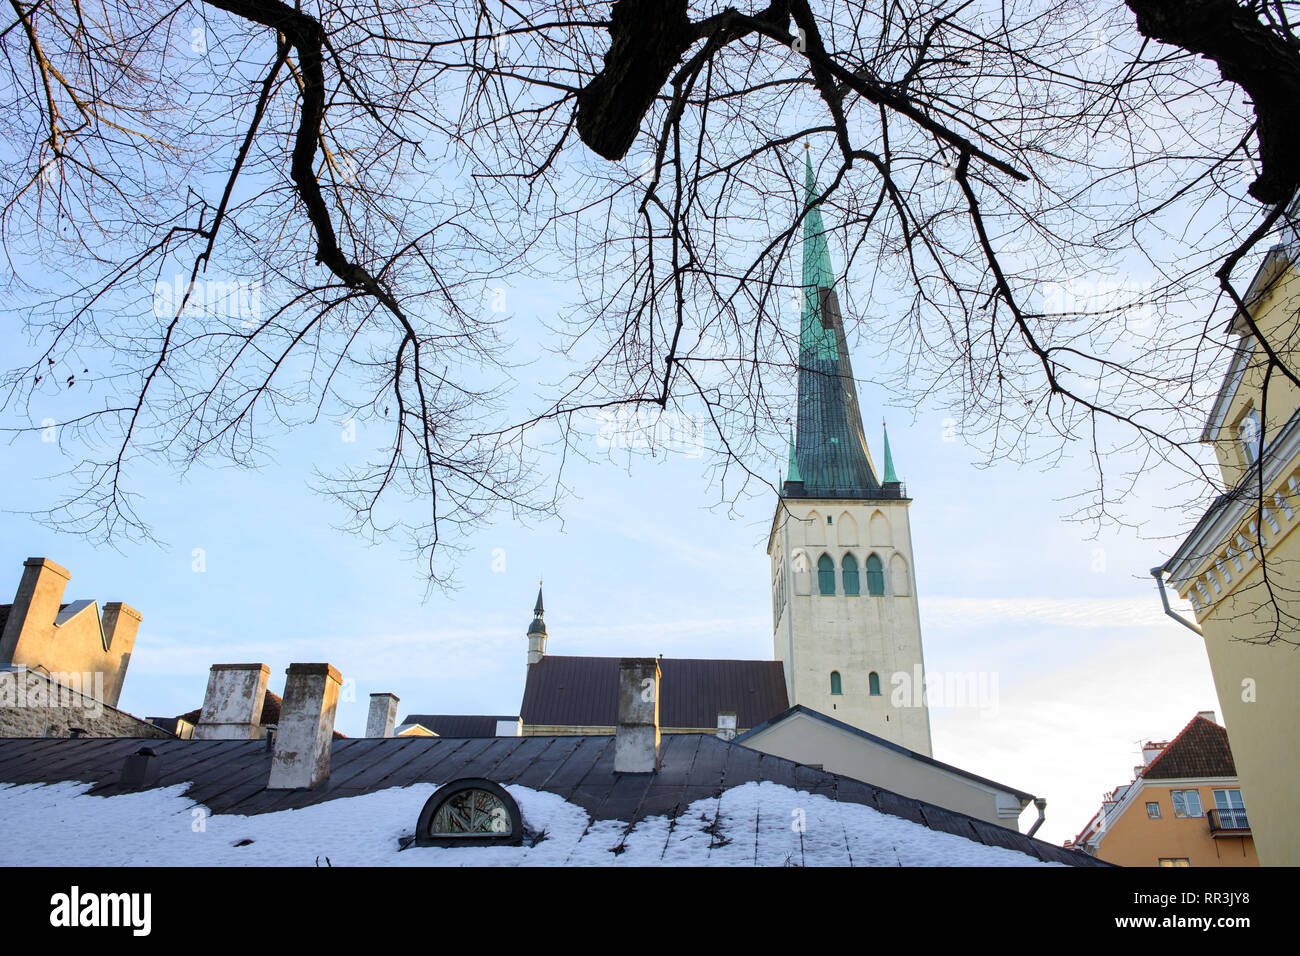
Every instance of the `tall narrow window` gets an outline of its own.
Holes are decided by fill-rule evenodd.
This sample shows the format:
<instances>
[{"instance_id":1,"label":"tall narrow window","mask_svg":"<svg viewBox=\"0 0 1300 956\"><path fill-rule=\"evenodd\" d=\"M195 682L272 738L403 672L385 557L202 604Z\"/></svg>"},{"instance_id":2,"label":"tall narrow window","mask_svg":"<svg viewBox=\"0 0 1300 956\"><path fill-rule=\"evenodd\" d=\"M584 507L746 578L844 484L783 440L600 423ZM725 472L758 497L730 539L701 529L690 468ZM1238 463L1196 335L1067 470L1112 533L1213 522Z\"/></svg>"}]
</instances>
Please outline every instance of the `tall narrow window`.
<instances>
[{"instance_id":1,"label":"tall narrow window","mask_svg":"<svg viewBox=\"0 0 1300 956\"><path fill-rule=\"evenodd\" d=\"M1258 456L1261 430L1258 412L1252 408L1241 420L1237 427L1237 432L1247 463L1253 463Z\"/></svg>"},{"instance_id":2,"label":"tall narrow window","mask_svg":"<svg viewBox=\"0 0 1300 956\"><path fill-rule=\"evenodd\" d=\"M850 553L846 553L842 562L843 581L845 594L855 596L860 594L859 570L856 558Z\"/></svg>"},{"instance_id":3,"label":"tall narrow window","mask_svg":"<svg viewBox=\"0 0 1300 956\"><path fill-rule=\"evenodd\" d=\"M841 675L837 670L830 673L830 693L833 695L842 695L842 688Z\"/></svg>"},{"instance_id":4,"label":"tall narrow window","mask_svg":"<svg viewBox=\"0 0 1300 956\"><path fill-rule=\"evenodd\" d=\"M869 694L872 696L880 696L880 679L877 672L873 671L869 673Z\"/></svg>"},{"instance_id":5,"label":"tall narrow window","mask_svg":"<svg viewBox=\"0 0 1300 956\"><path fill-rule=\"evenodd\" d=\"M820 595L832 595L836 594L835 581L835 569L833 560L825 553L818 559L818 578Z\"/></svg>"},{"instance_id":6,"label":"tall narrow window","mask_svg":"<svg viewBox=\"0 0 1300 956\"><path fill-rule=\"evenodd\" d=\"M883 563L877 555L873 554L868 557L866 564L868 594L875 596L883 596L885 592L884 587L884 580Z\"/></svg>"}]
</instances>

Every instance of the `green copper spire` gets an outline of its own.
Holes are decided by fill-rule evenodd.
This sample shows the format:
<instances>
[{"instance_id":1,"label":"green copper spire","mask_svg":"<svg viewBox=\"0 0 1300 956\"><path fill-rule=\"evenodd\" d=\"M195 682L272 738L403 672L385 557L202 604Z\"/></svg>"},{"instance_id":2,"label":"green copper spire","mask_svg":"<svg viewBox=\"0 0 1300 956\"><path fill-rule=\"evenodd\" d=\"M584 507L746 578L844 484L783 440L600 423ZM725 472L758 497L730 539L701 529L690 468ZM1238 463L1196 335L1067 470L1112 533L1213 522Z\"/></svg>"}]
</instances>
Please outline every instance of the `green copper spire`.
<instances>
[{"instance_id":1,"label":"green copper spire","mask_svg":"<svg viewBox=\"0 0 1300 956\"><path fill-rule=\"evenodd\" d=\"M798 414L787 483L801 482L789 491L797 496L854 499L868 499L881 495L880 485L868 451L835 286L835 279L810 158L806 158L806 175L802 278L804 292L800 334Z\"/></svg>"},{"instance_id":2,"label":"green copper spire","mask_svg":"<svg viewBox=\"0 0 1300 956\"><path fill-rule=\"evenodd\" d=\"M882 428L884 431L884 470L883 483L897 483L899 480L896 475L887 433L887 427L882 421Z\"/></svg>"},{"instance_id":3,"label":"green copper spire","mask_svg":"<svg viewBox=\"0 0 1300 956\"><path fill-rule=\"evenodd\" d=\"M800 474L796 455L796 451L793 428L790 429L789 449L789 455L788 476L786 480L792 482L802 482L802 477Z\"/></svg>"},{"instance_id":4,"label":"green copper spire","mask_svg":"<svg viewBox=\"0 0 1300 956\"><path fill-rule=\"evenodd\" d=\"M810 208L804 219L804 233L802 279L804 298L801 320L801 352L813 351L819 359L834 360L837 356L837 345L835 331L823 316L823 290L833 289L835 282L820 209L815 203L818 195L810 158L806 152L806 184L805 203Z\"/></svg>"}]
</instances>

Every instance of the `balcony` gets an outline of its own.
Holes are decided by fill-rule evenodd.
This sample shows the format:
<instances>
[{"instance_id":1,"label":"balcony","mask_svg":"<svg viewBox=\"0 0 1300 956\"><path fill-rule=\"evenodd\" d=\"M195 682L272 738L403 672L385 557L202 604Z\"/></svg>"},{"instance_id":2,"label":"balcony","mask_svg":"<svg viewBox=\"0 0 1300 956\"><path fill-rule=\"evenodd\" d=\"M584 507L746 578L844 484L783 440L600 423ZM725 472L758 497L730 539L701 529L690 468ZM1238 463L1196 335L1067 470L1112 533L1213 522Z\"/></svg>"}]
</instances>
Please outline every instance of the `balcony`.
<instances>
[{"instance_id":1,"label":"balcony","mask_svg":"<svg viewBox=\"0 0 1300 956\"><path fill-rule=\"evenodd\" d=\"M1207 811L1210 833L1213 838L1250 836L1251 832L1246 813L1243 809L1212 809Z\"/></svg>"}]
</instances>

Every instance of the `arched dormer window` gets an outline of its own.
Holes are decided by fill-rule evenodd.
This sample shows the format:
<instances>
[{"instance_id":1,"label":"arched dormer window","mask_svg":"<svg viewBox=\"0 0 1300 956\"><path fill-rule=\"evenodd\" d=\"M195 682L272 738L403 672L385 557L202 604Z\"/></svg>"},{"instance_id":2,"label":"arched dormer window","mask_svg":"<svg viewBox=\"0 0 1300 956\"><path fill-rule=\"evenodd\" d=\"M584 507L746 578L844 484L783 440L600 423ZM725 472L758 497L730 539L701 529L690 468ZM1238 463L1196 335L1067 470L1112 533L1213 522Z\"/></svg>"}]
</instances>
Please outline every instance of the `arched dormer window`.
<instances>
[{"instance_id":1,"label":"arched dormer window","mask_svg":"<svg viewBox=\"0 0 1300 956\"><path fill-rule=\"evenodd\" d=\"M845 595L856 596L860 594L859 567L855 557L850 553L846 553L842 562L842 570L844 590Z\"/></svg>"},{"instance_id":2,"label":"arched dormer window","mask_svg":"<svg viewBox=\"0 0 1300 956\"><path fill-rule=\"evenodd\" d=\"M832 671L830 675L830 693L833 695L842 695L842 685L841 676L838 671Z\"/></svg>"},{"instance_id":3,"label":"arched dormer window","mask_svg":"<svg viewBox=\"0 0 1300 956\"><path fill-rule=\"evenodd\" d=\"M867 584L868 594L875 596L883 596L885 592L884 587L884 572L882 560L874 553L867 558L866 565Z\"/></svg>"},{"instance_id":4,"label":"arched dormer window","mask_svg":"<svg viewBox=\"0 0 1300 956\"><path fill-rule=\"evenodd\" d=\"M835 568L833 560L828 555L824 554L818 559L818 574L819 590L821 595L835 595L836 591L835 584Z\"/></svg>"},{"instance_id":5,"label":"arched dormer window","mask_svg":"<svg viewBox=\"0 0 1300 956\"><path fill-rule=\"evenodd\" d=\"M872 696L880 696L881 692L880 687L880 679L877 672L873 671L869 673L869 694Z\"/></svg>"},{"instance_id":6,"label":"arched dormer window","mask_svg":"<svg viewBox=\"0 0 1300 956\"><path fill-rule=\"evenodd\" d=\"M520 845L523 834L522 818L517 804L508 792L498 784L483 778L464 778L442 785L426 802L418 819L415 840L416 846Z\"/></svg>"}]
</instances>

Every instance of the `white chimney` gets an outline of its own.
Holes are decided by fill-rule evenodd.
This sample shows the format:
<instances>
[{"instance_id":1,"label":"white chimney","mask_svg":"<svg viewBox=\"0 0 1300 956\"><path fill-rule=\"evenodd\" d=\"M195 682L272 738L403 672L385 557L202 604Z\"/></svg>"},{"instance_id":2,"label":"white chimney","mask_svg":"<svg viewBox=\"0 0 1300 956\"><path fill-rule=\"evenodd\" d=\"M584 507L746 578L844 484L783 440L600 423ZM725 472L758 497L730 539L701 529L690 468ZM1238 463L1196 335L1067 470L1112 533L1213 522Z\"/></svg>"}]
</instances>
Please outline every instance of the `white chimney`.
<instances>
[{"instance_id":1,"label":"white chimney","mask_svg":"<svg viewBox=\"0 0 1300 956\"><path fill-rule=\"evenodd\" d=\"M1142 755L1144 763L1143 767L1150 765L1155 758L1162 752L1166 745L1166 742L1148 742L1143 744L1142 751Z\"/></svg>"},{"instance_id":2,"label":"white chimney","mask_svg":"<svg viewBox=\"0 0 1300 956\"><path fill-rule=\"evenodd\" d=\"M385 738L393 736L399 698L391 693L371 693L366 732L366 738Z\"/></svg>"},{"instance_id":3,"label":"white chimney","mask_svg":"<svg viewBox=\"0 0 1300 956\"><path fill-rule=\"evenodd\" d=\"M649 773L658 771L660 758L659 697L660 667L657 658L620 659L618 698L618 722L615 738L615 772Z\"/></svg>"},{"instance_id":4,"label":"white chimney","mask_svg":"<svg viewBox=\"0 0 1300 956\"><path fill-rule=\"evenodd\" d=\"M267 789L311 789L328 779L334 722L341 681L341 674L328 663L295 663L288 669Z\"/></svg>"},{"instance_id":5,"label":"white chimney","mask_svg":"<svg viewBox=\"0 0 1300 956\"><path fill-rule=\"evenodd\" d=\"M193 734L194 739L251 739L261 736L260 720L269 676L269 666L259 663L219 664L211 667L202 710Z\"/></svg>"},{"instance_id":6,"label":"white chimney","mask_svg":"<svg viewBox=\"0 0 1300 956\"><path fill-rule=\"evenodd\" d=\"M1205 719L1213 723L1217 723L1215 711L1202 711L1198 712L1197 716Z\"/></svg>"},{"instance_id":7,"label":"white chimney","mask_svg":"<svg viewBox=\"0 0 1300 956\"><path fill-rule=\"evenodd\" d=\"M737 735L737 715L733 712L719 712L717 716L717 727L716 736L720 739L729 741L734 740Z\"/></svg>"}]
</instances>

